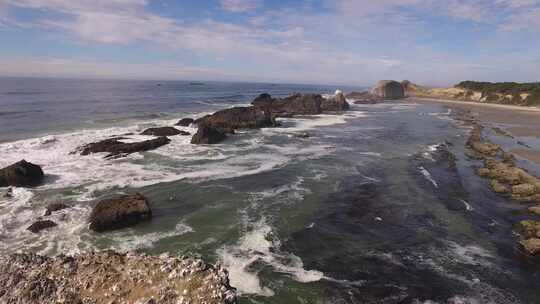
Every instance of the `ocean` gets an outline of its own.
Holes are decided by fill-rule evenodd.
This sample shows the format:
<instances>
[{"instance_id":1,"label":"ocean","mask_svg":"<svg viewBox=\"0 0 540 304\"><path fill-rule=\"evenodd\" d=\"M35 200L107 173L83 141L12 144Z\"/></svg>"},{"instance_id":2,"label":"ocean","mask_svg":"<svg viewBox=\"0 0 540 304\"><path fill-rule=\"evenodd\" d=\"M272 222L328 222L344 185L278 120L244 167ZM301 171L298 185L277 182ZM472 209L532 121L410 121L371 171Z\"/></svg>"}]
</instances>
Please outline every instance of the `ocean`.
<instances>
[{"instance_id":1,"label":"ocean","mask_svg":"<svg viewBox=\"0 0 540 304\"><path fill-rule=\"evenodd\" d=\"M66 254L96 250L140 251L152 254L164 253L199 255L209 262L220 263L229 270L232 285L238 289L240 303L536 303L538 299L538 266L518 257L512 226L520 216L507 201L488 190L487 182L474 174L476 161L468 157L464 148L470 128L454 118L453 110L443 105L420 103L412 99L369 105L353 105L348 112L280 119L281 127L239 131L221 144L209 146L190 145L190 136L172 136L170 144L148 152L132 154L125 158L104 159L102 155L83 156L72 153L78 146L127 133L135 141L149 138L138 133L149 127L174 125L181 118L202 116L224 108L249 104L261 92L284 97L294 92L332 94L337 88L347 92L366 88L325 86L210 82L79 80L1 78L0 86L0 168L23 159L41 165L46 173L45 184L34 189L13 188L14 198L0 198L0 254L29 251L47 255ZM97 234L89 230L87 220L93 204L100 199L114 194L141 192L151 201L153 221L113 232ZM43 217L45 205L52 202L63 202L72 206L49 217L59 225L38 235L25 230L35 220ZM191 127L178 127L192 134L197 130ZM309 133L307 139L296 135Z\"/></svg>"}]
</instances>

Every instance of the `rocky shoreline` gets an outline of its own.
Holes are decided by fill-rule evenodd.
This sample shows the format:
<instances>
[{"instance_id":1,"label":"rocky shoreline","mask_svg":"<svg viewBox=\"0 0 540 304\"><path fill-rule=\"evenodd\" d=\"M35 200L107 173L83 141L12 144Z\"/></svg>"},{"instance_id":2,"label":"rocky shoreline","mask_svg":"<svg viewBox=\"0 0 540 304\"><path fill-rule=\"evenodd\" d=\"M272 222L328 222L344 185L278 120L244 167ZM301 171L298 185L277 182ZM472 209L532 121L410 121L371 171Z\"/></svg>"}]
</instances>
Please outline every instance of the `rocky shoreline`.
<instances>
[{"instance_id":1,"label":"rocky shoreline","mask_svg":"<svg viewBox=\"0 0 540 304\"><path fill-rule=\"evenodd\" d=\"M484 137L482 132L486 127L482 125L469 113L461 113L461 115L457 115L457 119L461 120L472 127L466 146L469 151L469 157L482 162L482 167L476 169L477 175L481 177L489 180L489 186L493 192L504 197L510 202L522 204L526 207L529 213L535 216L540 216L540 179L521 168L517 166L515 158L512 154L506 151L499 145L495 144ZM534 256L540 254L540 221L536 220L523 220L515 225L517 231L520 236L518 242L527 254ZM508 136L508 134L504 134L496 130L494 131L501 136Z\"/></svg>"},{"instance_id":2,"label":"rocky shoreline","mask_svg":"<svg viewBox=\"0 0 540 304\"><path fill-rule=\"evenodd\" d=\"M195 303L218 304L227 304L236 303L236 292L229 284L228 272L220 266L216 266L204 263L201 259L182 256L174 257L164 254L157 256L150 256L139 254L123 254L107 251L108 252L82 254L74 256L58 256L53 258L27 253L0 257L0 285L7 287L0 290L0 302L16 304L38 303L45 304L61 303L70 304L124 303L143 304L191 304Z\"/></svg>"}]
</instances>

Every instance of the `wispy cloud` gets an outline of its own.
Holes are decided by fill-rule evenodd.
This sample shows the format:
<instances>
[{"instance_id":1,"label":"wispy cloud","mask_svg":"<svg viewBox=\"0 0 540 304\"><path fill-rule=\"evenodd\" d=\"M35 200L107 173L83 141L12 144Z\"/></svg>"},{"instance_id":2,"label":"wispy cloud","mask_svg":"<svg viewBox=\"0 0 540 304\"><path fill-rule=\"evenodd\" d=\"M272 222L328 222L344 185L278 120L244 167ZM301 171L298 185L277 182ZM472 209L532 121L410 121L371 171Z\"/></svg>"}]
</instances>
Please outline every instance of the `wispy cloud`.
<instances>
[{"instance_id":1,"label":"wispy cloud","mask_svg":"<svg viewBox=\"0 0 540 304\"><path fill-rule=\"evenodd\" d=\"M230 12L238 13L254 11L256 9L262 4L262 0L220 0L220 3L223 9Z\"/></svg>"}]
</instances>

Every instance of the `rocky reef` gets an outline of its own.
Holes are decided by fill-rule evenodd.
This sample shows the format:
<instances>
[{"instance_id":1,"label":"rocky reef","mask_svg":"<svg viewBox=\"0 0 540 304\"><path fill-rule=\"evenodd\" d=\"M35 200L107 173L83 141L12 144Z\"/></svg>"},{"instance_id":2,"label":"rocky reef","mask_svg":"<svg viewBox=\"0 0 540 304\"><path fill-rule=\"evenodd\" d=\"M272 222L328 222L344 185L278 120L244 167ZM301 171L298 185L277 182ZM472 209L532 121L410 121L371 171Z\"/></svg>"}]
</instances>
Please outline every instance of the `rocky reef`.
<instances>
[{"instance_id":1,"label":"rocky reef","mask_svg":"<svg viewBox=\"0 0 540 304\"><path fill-rule=\"evenodd\" d=\"M126 138L118 137L106 139L98 142L87 144L76 149L73 153L79 153L82 155L88 155L94 153L108 152L109 154L104 157L107 158L119 157L138 152L152 150L167 144L171 141L166 137L162 136L157 138L139 142L129 143L121 142Z\"/></svg>"},{"instance_id":2,"label":"rocky reef","mask_svg":"<svg viewBox=\"0 0 540 304\"><path fill-rule=\"evenodd\" d=\"M540 179L521 168L517 166L513 155L503 150L500 146L493 143L483 137L482 134L484 127L471 118L466 119L472 124L472 129L466 146L470 149L471 157L482 161L483 167L477 169L477 174L484 178L489 179L489 185L494 192L505 197L514 202L531 205L528 209L531 213L537 215L540 210ZM519 242L524 250L532 255L540 254L540 221L532 220L527 220L519 223L517 231L521 233L522 238Z\"/></svg>"},{"instance_id":3,"label":"rocky reef","mask_svg":"<svg viewBox=\"0 0 540 304\"><path fill-rule=\"evenodd\" d=\"M128 195L121 195L100 201L93 209L89 219L90 225L90 229L99 232L113 230L128 227L143 221L149 221L152 217L152 213L147 198L139 193Z\"/></svg>"},{"instance_id":4,"label":"rocky reef","mask_svg":"<svg viewBox=\"0 0 540 304\"><path fill-rule=\"evenodd\" d=\"M158 256L151 256L130 253L122 254L110 251L98 253L88 253L71 256L46 257L28 253L0 256L0 285L7 288L0 288L0 303L23 304L33 303L48 304L58 303L75 304L120 303L147 304L151 303L158 304L225 304L236 303L236 292L229 284L228 272L219 266L208 265L200 259L183 256L175 257L165 254Z\"/></svg>"}]
</instances>

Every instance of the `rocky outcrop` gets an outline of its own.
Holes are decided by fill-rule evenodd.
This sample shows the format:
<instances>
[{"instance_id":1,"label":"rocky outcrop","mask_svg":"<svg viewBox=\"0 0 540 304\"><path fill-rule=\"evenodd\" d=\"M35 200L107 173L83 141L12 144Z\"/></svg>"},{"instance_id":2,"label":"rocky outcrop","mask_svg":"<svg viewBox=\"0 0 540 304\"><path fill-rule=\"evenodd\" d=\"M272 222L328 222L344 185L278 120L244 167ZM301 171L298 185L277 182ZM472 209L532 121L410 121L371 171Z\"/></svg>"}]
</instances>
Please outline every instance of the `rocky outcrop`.
<instances>
[{"instance_id":1,"label":"rocky outcrop","mask_svg":"<svg viewBox=\"0 0 540 304\"><path fill-rule=\"evenodd\" d=\"M184 118L180 120L176 123L176 126L180 126L187 127L194 123L195 121L194 119L190 118Z\"/></svg>"},{"instance_id":2,"label":"rocky outcrop","mask_svg":"<svg viewBox=\"0 0 540 304\"><path fill-rule=\"evenodd\" d=\"M81 155L88 155L94 153L99 153L106 152L110 153L104 157L107 158L123 156L134 153L152 150L167 144L171 141L166 137L159 137L155 139L148 140L140 142L130 143L125 143L120 140L125 138L117 137L104 140L99 142L93 143L88 144L78 148L75 152L80 152Z\"/></svg>"},{"instance_id":3,"label":"rocky outcrop","mask_svg":"<svg viewBox=\"0 0 540 304\"><path fill-rule=\"evenodd\" d=\"M173 127L158 127L154 128L150 128L145 130L140 134L142 135L155 136L173 136L178 135L182 133L183 132Z\"/></svg>"},{"instance_id":4,"label":"rocky outcrop","mask_svg":"<svg viewBox=\"0 0 540 304\"><path fill-rule=\"evenodd\" d=\"M34 233L38 233L42 230L50 228L57 226L58 225L54 222L49 220L40 220L35 222L30 226L26 229Z\"/></svg>"},{"instance_id":5,"label":"rocky outcrop","mask_svg":"<svg viewBox=\"0 0 540 304\"><path fill-rule=\"evenodd\" d=\"M390 80L380 80L377 84L372 90L372 94L380 97L386 99L400 99L405 98L405 92L402 84L396 81Z\"/></svg>"},{"instance_id":6,"label":"rocky outcrop","mask_svg":"<svg viewBox=\"0 0 540 304\"><path fill-rule=\"evenodd\" d=\"M333 97L327 99L323 99L321 106L322 111L343 111L347 110L351 107L350 106L342 92L338 90Z\"/></svg>"},{"instance_id":7,"label":"rocky outcrop","mask_svg":"<svg viewBox=\"0 0 540 304\"><path fill-rule=\"evenodd\" d=\"M266 107L271 106L272 102L276 100L270 96L272 95L265 93L263 93L256 97L251 104L254 106L262 107Z\"/></svg>"},{"instance_id":8,"label":"rocky outcrop","mask_svg":"<svg viewBox=\"0 0 540 304\"><path fill-rule=\"evenodd\" d=\"M198 128L197 133L192 137L191 142L193 144L216 144L221 142L227 138L227 136L224 131L215 128L207 125L203 125Z\"/></svg>"},{"instance_id":9,"label":"rocky outcrop","mask_svg":"<svg viewBox=\"0 0 540 304\"><path fill-rule=\"evenodd\" d=\"M208 126L228 132L231 130L240 129L252 129L256 128L269 127L274 125L272 117L269 111L259 107L234 107L229 109L225 109L206 116L196 121L199 126Z\"/></svg>"},{"instance_id":10,"label":"rocky outcrop","mask_svg":"<svg viewBox=\"0 0 540 304\"><path fill-rule=\"evenodd\" d=\"M43 182L44 176L43 171L40 166L22 160L18 162L2 169L0 169L0 187L14 186L21 187L30 187L37 186Z\"/></svg>"},{"instance_id":11,"label":"rocky outcrop","mask_svg":"<svg viewBox=\"0 0 540 304\"><path fill-rule=\"evenodd\" d=\"M321 95L315 94L294 94L288 97L281 99L272 98L269 94L262 94L251 103L256 107L263 109L271 113L272 117L291 117L297 115L314 115L322 113L322 104L325 100Z\"/></svg>"},{"instance_id":12,"label":"rocky outcrop","mask_svg":"<svg viewBox=\"0 0 540 304\"><path fill-rule=\"evenodd\" d=\"M61 255L53 258L27 253L0 257L0 286L10 288L0 288L0 303L25 304L31 303L50 304L62 303L74 304L126 303L183 304L229 304L236 303L236 292L229 284L228 272L219 266L208 265L200 259L183 256L173 257L166 254L158 256L123 254L108 251L100 253L89 253L72 256Z\"/></svg>"},{"instance_id":13,"label":"rocky outcrop","mask_svg":"<svg viewBox=\"0 0 540 304\"><path fill-rule=\"evenodd\" d=\"M60 202L55 202L57 203L51 203L46 206L46 210L44 214L44 216L48 216L52 214L54 212L69 208L69 206L65 204Z\"/></svg>"},{"instance_id":14,"label":"rocky outcrop","mask_svg":"<svg viewBox=\"0 0 540 304\"><path fill-rule=\"evenodd\" d=\"M364 91L366 92L352 92L346 95L347 100L348 99L352 99L355 104L374 104L379 103L385 101L382 97L375 95L370 92Z\"/></svg>"},{"instance_id":15,"label":"rocky outcrop","mask_svg":"<svg viewBox=\"0 0 540 304\"><path fill-rule=\"evenodd\" d=\"M108 231L128 227L136 224L140 222L151 220L152 214L148 200L140 193L135 194L118 196L100 201L92 210L89 221L90 223L89 229L99 232Z\"/></svg>"}]
</instances>

